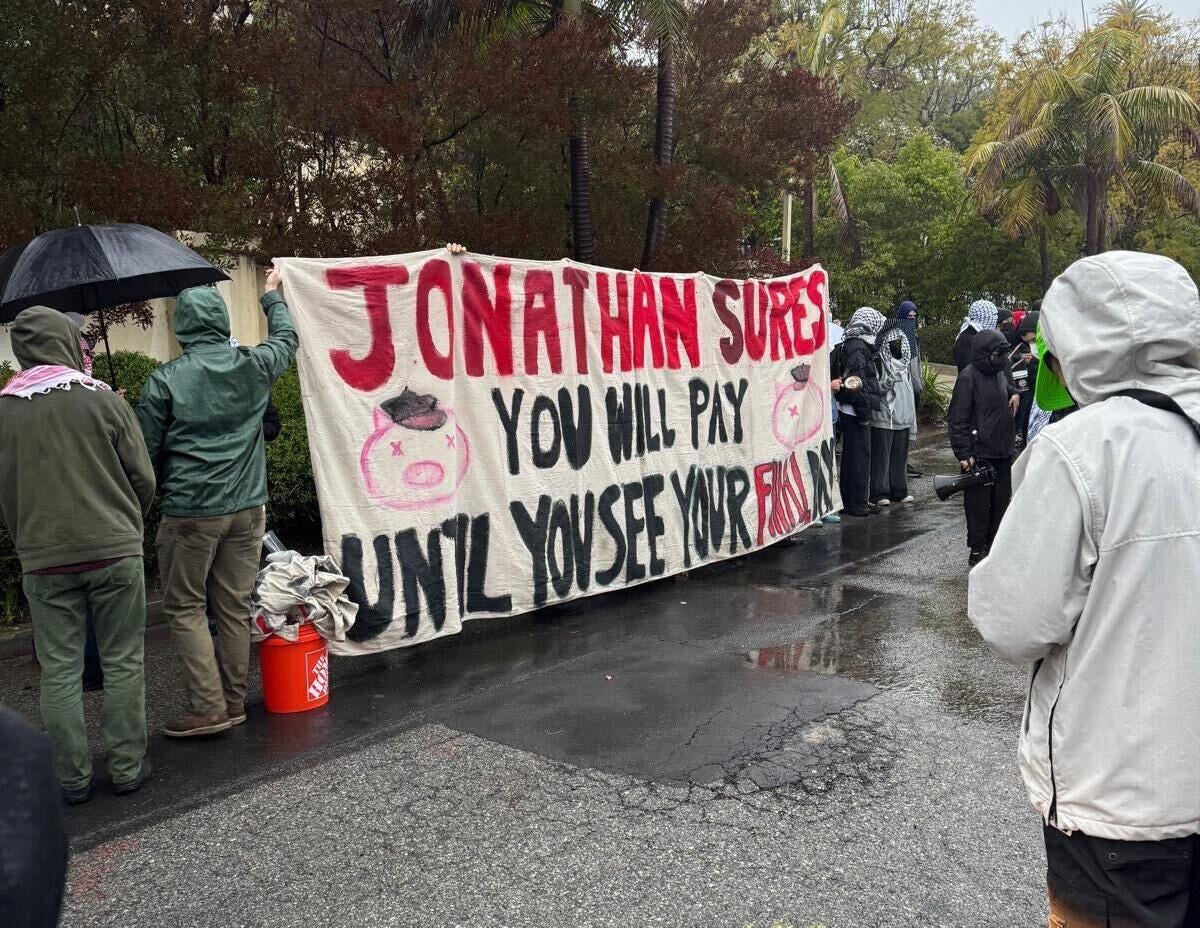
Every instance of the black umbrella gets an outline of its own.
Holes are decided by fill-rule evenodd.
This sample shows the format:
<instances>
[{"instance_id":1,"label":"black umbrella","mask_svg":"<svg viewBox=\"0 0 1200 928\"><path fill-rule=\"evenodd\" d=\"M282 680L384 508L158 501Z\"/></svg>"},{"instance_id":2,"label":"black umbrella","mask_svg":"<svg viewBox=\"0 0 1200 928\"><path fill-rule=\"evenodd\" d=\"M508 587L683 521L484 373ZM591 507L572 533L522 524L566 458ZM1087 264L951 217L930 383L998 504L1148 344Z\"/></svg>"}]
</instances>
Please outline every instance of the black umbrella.
<instances>
[{"instance_id":1,"label":"black umbrella","mask_svg":"<svg viewBox=\"0 0 1200 928\"><path fill-rule=\"evenodd\" d=\"M0 255L0 324L12 322L20 311L33 305L44 305L66 312L73 311L85 315L98 311L111 371L111 356L103 314L104 308L161 297L174 296L189 287L230 279L194 251L162 232L137 224L108 225L84 225L47 232Z\"/></svg>"}]
</instances>

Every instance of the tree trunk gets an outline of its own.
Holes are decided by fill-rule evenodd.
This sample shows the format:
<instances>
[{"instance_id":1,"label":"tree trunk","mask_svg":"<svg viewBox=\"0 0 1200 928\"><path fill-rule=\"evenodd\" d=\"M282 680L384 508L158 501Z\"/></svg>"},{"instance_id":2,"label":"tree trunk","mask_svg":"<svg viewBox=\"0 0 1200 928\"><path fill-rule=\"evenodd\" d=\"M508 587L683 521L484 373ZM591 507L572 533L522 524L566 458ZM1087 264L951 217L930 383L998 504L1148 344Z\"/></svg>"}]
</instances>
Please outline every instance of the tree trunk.
<instances>
[{"instance_id":1,"label":"tree trunk","mask_svg":"<svg viewBox=\"0 0 1200 928\"><path fill-rule=\"evenodd\" d=\"M587 118L584 104L573 95L569 103L572 121L569 143L569 159L571 198L570 204L572 243L572 253L575 260L587 263L594 261L594 230L592 217L591 170L589 151Z\"/></svg>"},{"instance_id":2,"label":"tree trunk","mask_svg":"<svg viewBox=\"0 0 1200 928\"><path fill-rule=\"evenodd\" d=\"M660 190L650 201L641 266L642 270L652 270L660 250L666 238L666 193L667 173L672 166L674 143L675 93L675 52L673 39L669 36L661 36L658 43L658 66L656 108L655 156Z\"/></svg>"},{"instance_id":3,"label":"tree trunk","mask_svg":"<svg viewBox=\"0 0 1200 928\"><path fill-rule=\"evenodd\" d=\"M1094 174L1089 173L1087 184L1087 205L1085 251L1086 255L1095 255L1104 251L1104 217L1106 206L1106 188Z\"/></svg>"},{"instance_id":4,"label":"tree trunk","mask_svg":"<svg viewBox=\"0 0 1200 928\"><path fill-rule=\"evenodd\" d=\"M1046 229L1044 221L1039 227L1038 243L1039 247L1041 287L1041 293L1043 297L1049 288L1051 281Z\"/></svg>"},{"instance_id":5,"label":"tree trunk","mask_svg":"<svg viewBox=\"0 0 1200 928\"><path fill-rule=\"evenodd\" d=\"M803 256L804 261L810 263L815 256L815 183L811 171L804 180L803 189Z\"/></svg>"}]
</instances>

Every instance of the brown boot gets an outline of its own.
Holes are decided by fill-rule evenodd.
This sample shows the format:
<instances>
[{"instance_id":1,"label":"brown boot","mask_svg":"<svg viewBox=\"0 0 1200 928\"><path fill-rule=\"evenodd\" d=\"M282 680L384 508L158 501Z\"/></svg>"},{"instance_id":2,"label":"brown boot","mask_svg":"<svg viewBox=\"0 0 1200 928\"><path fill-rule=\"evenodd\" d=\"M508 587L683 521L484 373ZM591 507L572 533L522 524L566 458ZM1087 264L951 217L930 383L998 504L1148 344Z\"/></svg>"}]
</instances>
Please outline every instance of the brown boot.
<instances>
[{"instance_id":1,"label":"brown boot","mask_svg":"<svg viewBox=\"0 0 1200 928\"><path fill-rule=\"evenodd\" d=\"M174 738L184 738L216 734L228 730L231 726L231 722L226 712L213 715L200 715L190 711L163 727L162 732L164 736Z\"/></svg>"}]
</instances>

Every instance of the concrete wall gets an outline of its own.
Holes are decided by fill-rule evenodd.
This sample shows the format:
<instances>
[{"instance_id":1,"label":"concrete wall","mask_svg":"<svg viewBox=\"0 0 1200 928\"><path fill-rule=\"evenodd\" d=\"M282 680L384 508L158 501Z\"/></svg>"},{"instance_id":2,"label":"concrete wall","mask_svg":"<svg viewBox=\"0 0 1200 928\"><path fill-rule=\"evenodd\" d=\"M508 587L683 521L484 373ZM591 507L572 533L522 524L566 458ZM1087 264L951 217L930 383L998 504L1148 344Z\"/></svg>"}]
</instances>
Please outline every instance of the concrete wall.
<instances>
[{"instance_id":1,"label":"concrete wall","mask_svg":"<svg viewBox=\"0 0 1200 928\"><path fill-rule=\"evenodd\" d=\"M267 334L266 321L258 303L266 273L245 254L229 257L226 270L231 279L217 286L229 309L232 333L242 344L255 345L264 340ZM175 300L171 298L150 301L154 311L154 324L146 331L135 325L114 326L110 329L109 338L112 350L129 350L144 353L164 363L180 355L180 348L173 334ZM18 367L12 354L8 326L0 326L0 359ZM103 351L102 344L97 346L97 355Z\"/></svg>"}]
</instances>

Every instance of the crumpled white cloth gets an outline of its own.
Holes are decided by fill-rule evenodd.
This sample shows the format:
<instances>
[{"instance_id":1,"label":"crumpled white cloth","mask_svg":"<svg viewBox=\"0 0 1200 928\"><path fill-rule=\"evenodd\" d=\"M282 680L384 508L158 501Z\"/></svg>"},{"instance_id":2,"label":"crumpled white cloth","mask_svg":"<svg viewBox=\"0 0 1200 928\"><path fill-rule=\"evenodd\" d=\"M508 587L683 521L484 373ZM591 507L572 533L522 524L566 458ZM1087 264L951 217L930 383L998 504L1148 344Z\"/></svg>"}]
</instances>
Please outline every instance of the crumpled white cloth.
<instances>
[{"instance_id":1,"label":"crumpled white cloth","mask_svg":"<svg viewBox=\"0 0 1200 928\"><path fill-rule=\"evenodd\" d=\"M349 600L345 592L349 584L332 558L326 555L304 556L289 550L269 555L267 564L258 575L252 594L252 639L257 642L273 634L290 641L298 640L300 624L311 622L323 637L332 641L343 641L356 618L358 606Z\"/></svg>"}]
</instances>

